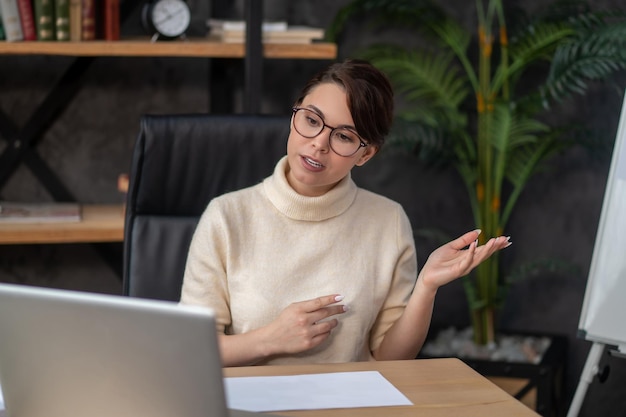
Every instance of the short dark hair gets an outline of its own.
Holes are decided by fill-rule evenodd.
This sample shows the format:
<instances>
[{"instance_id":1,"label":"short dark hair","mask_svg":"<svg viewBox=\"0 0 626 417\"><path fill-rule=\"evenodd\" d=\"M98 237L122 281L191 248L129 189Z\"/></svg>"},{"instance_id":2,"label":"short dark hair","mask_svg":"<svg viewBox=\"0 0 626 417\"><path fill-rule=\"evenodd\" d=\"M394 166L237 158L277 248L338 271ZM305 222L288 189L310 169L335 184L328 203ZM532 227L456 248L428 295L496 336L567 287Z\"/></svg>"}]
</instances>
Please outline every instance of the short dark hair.
<instances>
[{"instance_id":1,"label":"short dark hair","mask_svg":"<svg viewBox=\"0 0 626 417\"><path fill-rule=\"evenodd\" d=\"M326 83L334 83L342 87L346 92L349 109L353 118L357 132L361 137L379 148L383 145L392 124L394 107L393 90L386 75L367 61L358 59L348 59L339 63L334 63L311 78L302 90L296 102L296 106L300 105L308 94L318 85Z\"/></svg>"}]
</instances>

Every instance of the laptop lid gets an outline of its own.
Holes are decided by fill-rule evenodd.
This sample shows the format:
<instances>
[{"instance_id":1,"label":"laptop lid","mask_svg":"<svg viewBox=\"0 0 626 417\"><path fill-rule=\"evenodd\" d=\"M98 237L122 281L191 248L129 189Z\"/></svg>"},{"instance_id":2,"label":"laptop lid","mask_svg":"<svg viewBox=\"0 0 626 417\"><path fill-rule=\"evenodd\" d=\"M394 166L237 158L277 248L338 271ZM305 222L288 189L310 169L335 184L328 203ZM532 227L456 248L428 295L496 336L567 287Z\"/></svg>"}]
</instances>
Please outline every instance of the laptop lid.
<instances>
[{"instance_id":1,"label":"laptop lid","mask_svg":"<svg viewBox=\"0 0 626 417\"><path fill-rule=\"evenodd\" d=\"M8 417L224 417L228 416L214 318L211 310L197 307L181 306L176 303L73 291L30 287L11 284L0 284L0 381Z\"/></svg>"}]
</instances>

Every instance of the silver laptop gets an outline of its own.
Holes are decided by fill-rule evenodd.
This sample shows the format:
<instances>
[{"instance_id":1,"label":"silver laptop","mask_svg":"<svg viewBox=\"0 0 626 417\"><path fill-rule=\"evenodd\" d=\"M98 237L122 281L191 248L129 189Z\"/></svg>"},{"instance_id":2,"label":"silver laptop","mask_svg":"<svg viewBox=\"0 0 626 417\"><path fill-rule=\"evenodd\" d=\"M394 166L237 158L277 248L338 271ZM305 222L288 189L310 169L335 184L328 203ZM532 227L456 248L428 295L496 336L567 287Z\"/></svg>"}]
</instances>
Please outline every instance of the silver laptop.
<instances>
[{"instance_id":1,"label":"silver laptop","mask_svg":"<svg viewBox=\"0 0 626 417\"><path fill-rule=\"evenodd\" d=\"M213 313L209 309L181 306L176 303L64 290L39 288L10 284L0 284L0 381L8 417L220 417L247 416L256 414L227 409Z\"/></svg>"}]
</instances>

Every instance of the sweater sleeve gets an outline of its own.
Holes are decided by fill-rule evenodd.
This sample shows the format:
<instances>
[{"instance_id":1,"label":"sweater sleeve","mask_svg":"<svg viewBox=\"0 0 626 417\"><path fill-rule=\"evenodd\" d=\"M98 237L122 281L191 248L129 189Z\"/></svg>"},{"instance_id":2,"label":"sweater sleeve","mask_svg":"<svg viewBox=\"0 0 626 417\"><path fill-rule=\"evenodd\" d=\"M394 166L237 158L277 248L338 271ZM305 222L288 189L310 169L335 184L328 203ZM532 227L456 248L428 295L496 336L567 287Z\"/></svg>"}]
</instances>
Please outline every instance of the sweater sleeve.
<instances>
[{"instance_id":1,"label":"sweater sleeve","mask_svg":"<svg viewBox=\"0 0 626 417\"><path fill-rule=\"evenodd\" d=\"M397 256L387 295L370 333L370 350L373 351L379 347L386 333L391 327L400 317L403 313L415 285L417 278L417 262L414 237L411 225L408 217L402 207L398 205L398 209L396 215Z\"/></svg>"},{"instance_id":2,"label":"sweater sleeve","mask_svg":"<svg viewBox=\"0 0 626 417\"><path fill-rule=\"evenodd\" d=\"M215 314L218 332L223 332L231 323L228 288L226 274L226 268L228 248L228 241L225 226L226 222L217 200L213 200L208 206L201 217L195 231L191 242L185 269L180 302L184 304L198 305L212 308Z\"/></svg>"}]
</instances>

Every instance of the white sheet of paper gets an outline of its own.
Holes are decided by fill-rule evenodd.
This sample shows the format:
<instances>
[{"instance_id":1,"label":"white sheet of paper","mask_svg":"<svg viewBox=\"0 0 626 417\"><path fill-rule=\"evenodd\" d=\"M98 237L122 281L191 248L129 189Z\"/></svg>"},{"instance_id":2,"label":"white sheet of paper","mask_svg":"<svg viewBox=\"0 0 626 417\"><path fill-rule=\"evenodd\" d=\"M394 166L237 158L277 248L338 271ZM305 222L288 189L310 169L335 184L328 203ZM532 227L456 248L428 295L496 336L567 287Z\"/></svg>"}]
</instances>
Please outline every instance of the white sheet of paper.
<instances>
[{"instance_id":1,"label":"white sheet of paper","mask_svg":"<svg viewBox=\"0 0 626 417\"><path fill-rule=\"evenodd\" d=\"M358 372L346 372L284 376L250 377L229 377L224 379L228 408L257 412L338 408L375 407L405 405L412 405L411 401L377 371L360 371Z\"/></svg>"}]
</instances>

